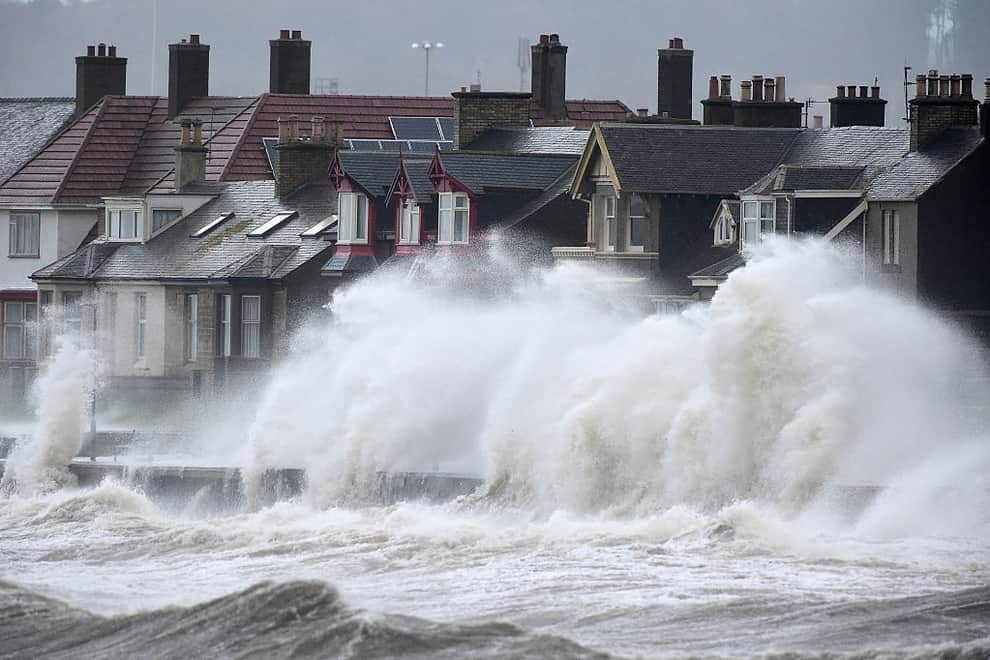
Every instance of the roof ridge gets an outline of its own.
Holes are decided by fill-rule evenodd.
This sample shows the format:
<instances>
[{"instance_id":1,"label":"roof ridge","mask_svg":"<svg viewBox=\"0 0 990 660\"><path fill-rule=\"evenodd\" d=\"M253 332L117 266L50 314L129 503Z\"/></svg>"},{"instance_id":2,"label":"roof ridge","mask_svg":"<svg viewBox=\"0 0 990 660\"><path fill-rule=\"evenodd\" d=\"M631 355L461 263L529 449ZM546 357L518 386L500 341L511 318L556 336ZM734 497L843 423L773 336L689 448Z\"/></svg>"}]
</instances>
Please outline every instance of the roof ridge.
<instances>
[{"instance_id":1,"label":"roof ridge","mask_svg":"<svg viewBox=\"0 0 990 660\"><path fill-rule=\"evenodd\" d=\"M74 103L76 99L73 97L0 97L0 103L32 102L57 102Z\"/></svg>"}]
</instances>

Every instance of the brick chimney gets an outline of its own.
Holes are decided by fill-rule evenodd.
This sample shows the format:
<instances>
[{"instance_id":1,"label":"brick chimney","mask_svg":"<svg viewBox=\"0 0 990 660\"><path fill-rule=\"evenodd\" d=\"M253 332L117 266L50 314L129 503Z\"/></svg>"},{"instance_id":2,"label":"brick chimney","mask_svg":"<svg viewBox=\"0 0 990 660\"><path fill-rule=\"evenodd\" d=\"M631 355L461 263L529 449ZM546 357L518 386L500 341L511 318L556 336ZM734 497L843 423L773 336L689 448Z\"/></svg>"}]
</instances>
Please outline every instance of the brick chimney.
<instances>
[{"instance_id":1,"label":"brick chimney","mask_svg":"<svg viewBox=\"0 0 990 660\"><path fill-rule=\"evenodd\" d=\"M275 195L281 198L308 184L327 181L334 148L333 132L323 117L314 117L308 122L299 119L295 114L287 118L278 117L278 143L275 148ZM308 132L309 136L304 136L303 132Z\"/></svg>"},{"instance_id":2,"label":"brick chimney","mask_svg":"<svg viewBox=\"0 0 990 660\"><path fill-rule=\"evenodd\" d=\"M532 98L542 110L545 119L553 121L564 121L568 118L565 100L566 74L566 56L568 47L561 43L557 34L542 34L538 43L531 46L532 60L531 84Z\"/></svg>"},{"instance_id":3,"label":"brick chimney","mask_svg":"<svg viewBox=\"0 0 990 660\"><path fill-rule=\"evenodd\" d=\"M284 94L310 94L311 41L302 39L301 31L282 29L278 39L270 40L270 92Z\"/></svg>"},{"instance_id":4,"label":"brick chimney","mask_svg":"<svg viewBox=\"0 0 990 660\"><path fill-rule=\"evenodd\" d=\"M528 127L530 123L530 111L532 94L516 92L492 92L468 91L463 87L461 91L452 93L454 100L454 149L460 149L486 130L498 127Z\"/></svg>"},{"instance_id":5,"label":"brick chimney","mask_svg":"<svg viewBox=\"0 0 990 660\"><path fill-rule=\"evenodd\" d=\"M102 43L97 46L88 46L86 55L76 57L76 104L75 117L80 116L107 95L124 95L126 91L126 58L117 57L115 46Z\"/></svg>"},{"instance_id":6,"label":"brick chimney","mask_svg":"<svg viewBox=\"0 0 990 660\"><path fill-rule=\"evenodd\" d=\"M978 101L972 96L972 74L963 74L958 77L958 83L954 86L953 81L954 76L940 75L937 70L930 70L927 76L919 74L916 78L916 97L909 102L911 111L911 137L910 146L912 151L920 150L937 138L948 128L956 126L973 126L978 124Z\"/></svg>"},{"instance_id":7,"label":"brick chimney","mask_svg":"<svg viewBox=\"0 0 990 660\"><path fill-rule=\"evenodd\" d=\"M734 125L733 103L731 93L731 75L723 75L717 78L712 76L709 82L709 97L701 101L703 108L703 124L708 125Z\"/></svg>"},{"instance_id":8,"label":"brick chimney","mask_svg":"<svg viewBox=\"0 0 990 660\"><path fill-rule=\"evenodd\" d=\"M858 96L856 92L856 86L836 86L836 96L829 99L830 109L830 127L859 126L885 126L885 106L887 101L880 97L880 88L875 80L873 87L860 86Z\"/></svg>"},{"instance_id":9,"label":"brick chimney","mask_svg":"<svg viewBox=\"0 0 990 660\"><path fill-rule=\"evenodd\" d=\"M202 120L194 120L184 119L181 124L181 136L180 143L176 148L175 187L176 191L180 192L188 186L204 182L206 178L206 162L208 151L202 140Z\"/></svg>"},{"instance_id":10,"label":"brick chimney","mask_svg":"<svg viewBox=\"0 0 990 660\"><path fill-rule=\"evenodd\" d=\"M667 49L658 49L658 116L679 119L692 119L692 100L693 50L685 49L681 38L676 37L669 40Z\"/></svg>"},{"instance_id":11,"label":"brick chimney","mask_svg":"<svg viewBox=\"0 0 990 660\"><path fill-rule=\"evenodd\" d=\"M188 40L182 39L180 43L169 44L168 112L169 120L178 115L192 98L209 96L209 45L200 43L200 36L192 33Z\"/></svg>"},{"instance_id":12,"label":"brick chimney","mask_svg":"<svg viewBox=\"0 0 990 660\"><path fill-rule=\"evenodd\" d=\"M802 124L802 104L785 98L786 80L784 76L772 78L754 74L751 81L741 81L741 100L733 103L733 124L737 126L760 127L799 128Z\"/></svg>"}]
</instances>

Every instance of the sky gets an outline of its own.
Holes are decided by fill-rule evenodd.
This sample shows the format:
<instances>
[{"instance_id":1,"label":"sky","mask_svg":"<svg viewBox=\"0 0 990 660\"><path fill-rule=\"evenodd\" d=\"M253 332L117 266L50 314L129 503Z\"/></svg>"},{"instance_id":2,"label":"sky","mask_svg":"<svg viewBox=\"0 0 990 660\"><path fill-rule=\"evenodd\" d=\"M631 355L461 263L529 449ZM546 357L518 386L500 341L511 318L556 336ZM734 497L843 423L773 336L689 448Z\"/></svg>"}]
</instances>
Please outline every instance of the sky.
<instances>
[{"instance_id":1,"label":"sky","mask_svg":"<svg viewBox=\"0 0 990 660\"><path fill-rule=\"evenodd\" d=\"M409 45L420 40L442 41L445 46L430 55L430 94L443 95L480 79L485 90L519 90L518 38L536 41L540 33L557 32L568 47L567 98L620 99L631 108L657 109L657 49L677 35L694 51L694 117L699 120L709 75L732 74L734 97L739 97L738 81L756 74L787 77L788 97L827 99L839 84L872 84L877 77L888 103L887 124L896 126L903 114L903 65L913 66L912 74L932 68L959 73L973 73L978 83L990 74L990 0L614 0L610 2L509 0L493 2L446 0L340 2L336 0L283 0L279 2L250 2L231 0L0 0L0 97L71 96L74 92L74 56L84 54L87 44L117 44L119 56L128 57L128 94L165 94L167 76L167 45L196 32L211 46L210 91L217 95L253 95L268 90L268 40L276 37L280 28L299 29L313 44L312 79L337 79L340 93L359 94L422 95L424 84L424 54ZM810 112L823 115L823 105Z\"/></svg>"}]
</instances>

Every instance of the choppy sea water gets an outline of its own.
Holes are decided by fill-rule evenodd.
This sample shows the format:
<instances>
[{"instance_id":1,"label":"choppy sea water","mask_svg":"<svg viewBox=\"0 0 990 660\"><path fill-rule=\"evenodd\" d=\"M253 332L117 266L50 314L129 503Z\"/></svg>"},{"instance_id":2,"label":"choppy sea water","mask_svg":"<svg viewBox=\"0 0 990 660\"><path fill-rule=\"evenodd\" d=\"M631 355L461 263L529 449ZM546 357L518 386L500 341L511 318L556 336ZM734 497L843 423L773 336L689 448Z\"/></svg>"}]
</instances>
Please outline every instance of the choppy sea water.
<instances>
[{"instance_id":1,"label":"choppy sea water","mask_svg":"<svg viewBox=\"0 0 990 660\"><path fill-rule=\"evenodd\" d=\"M772 243L728 279L710 305L666 317L644 316L623 305L629 291L602 283L600 273L569 266L536 273L491 259L489 279L464 292L465 273L442 263L427 265L427 285L384 272L360 281L334 298L333 320L299 332L292 354L262 387L252 407L230 402L237 414L212 424L214 410L203 412L202 456L225 456L245 471L249 499L258 474L271 467L305 467L309 486L300 498L257 510L211 515L160 507L132 488L109 482L87 492L72 488L64 464L79 450L79 425L101 356L63 346L42 377L33 441L16 447L0 486L0 656L27 657L587 657L907 657L986 658L990 654L990 379L973 343L943 319L910 301L861 285L861 261L820 242ZM378 471L434 469L482 474L487 484L479 493L444 505L369 506L356 496ZM878 496L868 504L841 496L865 486Z\"/></svg>"},{"instance_id":2,"label":"choppy sea water","mask_svg":"<svg viewBox=\"0 0 990 660\"><path fill-rule=\"evenodd\" d=\"M743 657L792 654L802 657L922 657L983 658L990 654L990 550L980 529L972 536L891 538L857 531L856 525L823 509L787 519L756 503L738 502L710 515L677 506L657 515L631 518L554 514L547 517L465 501L442 506L403 504L390 507L316 510L301 502L284 502L264 511L201 519L163 513L139 493L109 482L93 490L0 501L0 655L7 657L180 657L199 654L256 657L597 657Z\"/></svg>"}]
</instances>

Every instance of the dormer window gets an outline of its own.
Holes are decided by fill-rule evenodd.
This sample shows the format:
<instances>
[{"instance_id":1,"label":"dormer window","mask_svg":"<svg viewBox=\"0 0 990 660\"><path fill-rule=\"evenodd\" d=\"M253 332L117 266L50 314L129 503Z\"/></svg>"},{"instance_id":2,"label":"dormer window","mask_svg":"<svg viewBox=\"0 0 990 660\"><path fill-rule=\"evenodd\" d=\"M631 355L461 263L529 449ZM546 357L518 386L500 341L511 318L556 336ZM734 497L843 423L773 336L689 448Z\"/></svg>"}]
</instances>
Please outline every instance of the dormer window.
<instances>
[{"instance_id":1,"label":"dormer window","mask_svg":"<svg viewBox=\"0 0 990 660\"><path fill-rule=\"evenodd\" d=\"M405 200L401 207L400 222L399 242L406 244L415 244L419 243L420 227L420 207L414 200Z\"/></svg>"},{"instance_id":2,"label":"dormer window","mask_svg":"<svg viewBox=\"0 0 990 660\"><path fill-rule=\"evenodd\" d=\"M136 207L136 209L110 209L107 213L107 237L112 240L140 240L142 234L143 210Z\"/></svg>"},{"instance_id":3,"label":"dormer window","mask_svg":"<svg viewBox=\"0 0 990 660\"><path fill-rule=\"evenodd\" d=\"M438 244L464 244L469 243L470 201L466 193L439 193L439 229Z\"/></svg>"},{"instance_id":4,"label":"dormer window","mask_svg":"<svg viewBox=\"0 0 990 660\"><path fill-rule=\"evenodd\" d=\"M368 199L363 193L341 192L338 196L338 243L368 243Z\"/></svg>"},{"instance_id":5,"label":"dormer window","mask_svg":"<svg viewBox=\"0 0 990 660\"><path fill-rule=\"evenodd\" d=\"M735 241L735 228L734 223L728 213L723 211L715 224L714 231L714 245L719 246L731 244Z\"/></svg>"},{"instance_id":6,"label":"dormer window","mask_svg":"<svg viewBox=\"0 0 990 660\"><path fill-rule=\"evenodd\" d=\"M181 209L154 209L152 212L152 233L156 233L167 226L178 220L182 213Z\"/></svg>"},{"instance_id":7,"label":"dormer window","mask_svg":"<svg viewBox=\"0 0 990 660\"><path fill-rule=\"evenodd\" d=\"M746 200L742 201L743 213L743 228L742 243L757 243L763 240L763 237L775 233L775 203L773 199L767 200Z\"/></svg>"}]
</instances>

